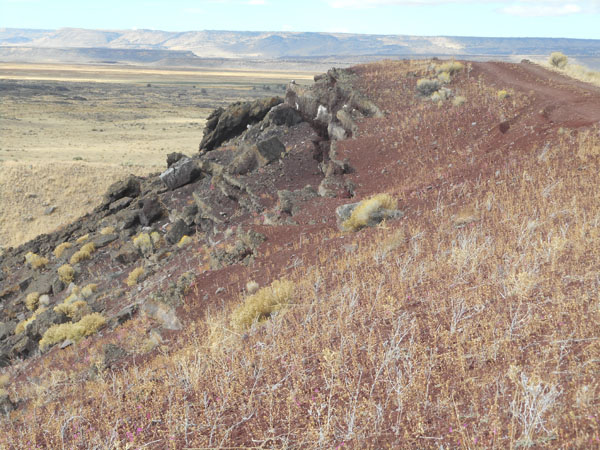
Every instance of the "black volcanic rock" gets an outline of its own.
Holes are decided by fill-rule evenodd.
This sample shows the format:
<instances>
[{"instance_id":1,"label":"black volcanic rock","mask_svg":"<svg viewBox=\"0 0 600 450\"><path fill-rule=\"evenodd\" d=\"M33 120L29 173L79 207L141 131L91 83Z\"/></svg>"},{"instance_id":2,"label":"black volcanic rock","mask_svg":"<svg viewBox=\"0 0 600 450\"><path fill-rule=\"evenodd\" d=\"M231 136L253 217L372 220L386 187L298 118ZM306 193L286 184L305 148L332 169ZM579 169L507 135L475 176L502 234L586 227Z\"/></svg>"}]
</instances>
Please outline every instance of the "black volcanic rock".
<instances>
[{"instance_id":1,"label":"black volcanic rock","mask_svg":"<svg viewBox=\"0 0 600 450\"><path fill-rule=\"evenodd\" d=\"M247 126L261 121L274 106L283 103L283 99L279 97L272 97L249 102L238 102L231 105L226 109L220 108L212 112L206 123L204 131L204 135L199 147L200 151L207 151L212 150L220 145L227 140L237 136L247 129Z\"/></svg>"}]
</instances>

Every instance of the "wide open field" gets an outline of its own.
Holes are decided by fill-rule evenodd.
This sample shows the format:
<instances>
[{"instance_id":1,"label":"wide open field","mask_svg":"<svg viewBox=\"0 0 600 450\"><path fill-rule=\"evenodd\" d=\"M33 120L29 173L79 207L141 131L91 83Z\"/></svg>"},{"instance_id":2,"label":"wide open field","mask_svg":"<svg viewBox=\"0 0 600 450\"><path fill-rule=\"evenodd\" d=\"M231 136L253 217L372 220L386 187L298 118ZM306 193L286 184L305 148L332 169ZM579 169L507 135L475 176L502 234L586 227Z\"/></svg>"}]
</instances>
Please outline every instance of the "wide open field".
<instances>
[{"instance_id":1,"label":"wide open field","mask_svg":"<svg viewBox=\"0 0 600 450\"><path fill-rule=\"evenodd\" d=\"M185 69L173 70L126 66L104 66L0 63L0 247L14 246L75 219L95 206L108 186L116 180L130 173L141 175L164 170L167 153L176 151L191 154L197 151L206 117L215 108L235 101L284 94L285 86L292 78L299 83L310 82L314 74L310 72ZM51 214L46 214L51 206L56 208Z\"/></svg>"}]
</instances>

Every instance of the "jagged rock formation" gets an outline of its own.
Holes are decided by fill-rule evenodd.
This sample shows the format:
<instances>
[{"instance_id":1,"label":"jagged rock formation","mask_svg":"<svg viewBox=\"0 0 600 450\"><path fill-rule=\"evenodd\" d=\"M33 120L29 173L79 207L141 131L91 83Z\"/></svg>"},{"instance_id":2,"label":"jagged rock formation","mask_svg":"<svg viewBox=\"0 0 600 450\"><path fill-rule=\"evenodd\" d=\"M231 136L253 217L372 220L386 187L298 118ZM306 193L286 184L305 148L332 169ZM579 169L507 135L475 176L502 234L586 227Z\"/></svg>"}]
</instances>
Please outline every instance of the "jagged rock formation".
<instances>
[{"instance_id":1,"label":"jagged rock formation","mask_svg":"<svg viewBox=\"0 0 600 450\"><path fill-rule=\"evenodd\" d=\"M212 112L205 128L199 154L189 157L180 153L168 154L166 172L145 178L131 177L111 185L97 209L77 221L53 233L42 235L18 248L6 250L0 257L0 366L37 353L39 340L52 325L64 323L71 319L54 308L74 292L90 312L102 313L108 320L108 326L117 326L141 309L159 318L167 328L178 329L180 325L174 311L157 306L144 306L159 290L159 282L145 294L135 287L137 280L146 279L145 284L166 278L160 274L177 266L172 263L185 248L185 236L196 235L195 242L209 247L209 266L214 270L237 263L251 264L266 236L251 229L253 224L274 225L293 225L304 204L318 197L352 197L354 188L343 176L353 170L348 163L337 159L335 141L356 135L355 122L363 117L382 114L376 106L353 89L352 72L334 69L316 78L314 86L304 87L291 83L285 100L275 97L253 102L239 103ZM32 293L44 297L45 307L34 312L25 309L25 298ZM47 259L46 263L36 268L25 266L25 256L29 251ZM60 278L58 269L69 262L72 267L71 281ZM78 294L79 287L93 282L95 291L84 298ZM106 359L109 366L119 351L108 350ZM132 282L128 275L138 267L144 268ZM75 257L85 244L90 244L87 255ZM226 247L217 246L217 242L229 242ZM220 151L211 151L224 144Z\"/></svg>"}]
</instances>

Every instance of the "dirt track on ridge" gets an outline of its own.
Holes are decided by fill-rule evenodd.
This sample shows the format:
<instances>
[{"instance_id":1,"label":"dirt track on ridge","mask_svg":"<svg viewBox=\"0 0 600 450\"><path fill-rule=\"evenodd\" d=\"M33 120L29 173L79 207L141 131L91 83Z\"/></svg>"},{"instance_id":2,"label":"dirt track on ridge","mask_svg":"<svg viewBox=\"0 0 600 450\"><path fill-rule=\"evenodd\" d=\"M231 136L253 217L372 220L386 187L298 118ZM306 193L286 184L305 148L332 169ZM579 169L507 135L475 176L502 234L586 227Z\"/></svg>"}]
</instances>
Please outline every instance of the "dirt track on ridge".
<instances>
[{"instance_id":1,"label":"dirt track on ridge","mask_svg":"<svg viewBox=\"0 0 600 450\"><path fill-rule=\"evenodd\" d=\"M593 85L575 80L530 63L513 64L498 62L486 62L484 63L472 63L475 74L481 73L488 80L498 85L499 89L503 86L527 93L532 92L537 94L543 108L543 113L550 121L571 127L588 126L600 121L600 88Z\"/></svg>"}]
</instances>

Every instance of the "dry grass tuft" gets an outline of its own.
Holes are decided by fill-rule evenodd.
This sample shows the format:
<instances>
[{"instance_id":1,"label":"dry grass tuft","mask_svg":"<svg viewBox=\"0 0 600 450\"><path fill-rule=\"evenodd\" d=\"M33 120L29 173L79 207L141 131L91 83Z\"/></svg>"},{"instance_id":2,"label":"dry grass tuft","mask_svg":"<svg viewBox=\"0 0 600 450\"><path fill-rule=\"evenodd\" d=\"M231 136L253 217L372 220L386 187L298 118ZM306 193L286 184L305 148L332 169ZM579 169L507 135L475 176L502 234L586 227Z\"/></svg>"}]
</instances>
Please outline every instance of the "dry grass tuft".
<instances>
[{"instance_id":1,"label":"dry grass tuft","mask_svg":"<svg viewBox=\"0 0 600 450\"><path fill-rule=\"evenodd\" d=\"M79 244L81 244L85 242L89 239L89 234L84 234L86 235L80 236L80 237L76 239L76 243Z\"/></svg>"},{"instance_id":2,"label":"dry grass tuft","mask_svg":"<svg viewBox=\"0 0 600 450\"><path fill-rule=\"evenodd\" d=\"M154 250L154 246L152 238L148 233L141 233L133 238L133 243L136 248L145 256L151 255Z\"/></svg>"},{"instance_id":3,"label":"dry grass tuft","mask_svg":"<svg viewBox=\"0 0 600 450\"><path fill-rule=\"evenodd\" d=\"M26 306L28 310L33 311L38 308L40 295L38 292L32 292L26 296L25 303Z\"/></svg>"},{"instance_id":4,"label":"dry grass tuft","mask_svg":"<svg viewBox=\"0 0 600 450\"><path fill-rule=\"evenodd\" d=\"M180 240L177 245L179 248L183 248L189 245L193 242L192 238L186 235L184 235Z\"/></svg>"},{"instance_id":5,"label":"dry grass tuft","mask_svg":"<svg viewBox=\"0 0 600 450\"><path fill-rule=\"evenodd\" d=\"M352 212L351 216L342 225L343 228L348 231L356 231L368 225L369 223L376 214L384 210L394 210L397 206L397 200L396 200L388 194L378 194L370 198L362 201Z\"/></svg>"},{"instance_id":6,"label":"dry grass tuft","mask_svg":"<svg viewBox=\"0 0 600 450\"><path fill-rule=\"evenodd\" d=\"M134 269L129 273L129 274L126 280L126 284L131 287L136 285L141 277L143 276L145 271L143 267L139 267Z\"/></svg>"},{"instance_id":7,"label":"dry grass tuft","mask_svg":"<svg viewBox=\"0 0 600 450\"><path fill-rule=\"evenodd\" d=\"M92 241L82 246L80 250L73 254L70 260L70 264L74 265L82 261L87 260L91 258L91 254L95 251L95 245Z\"/></svg>"},{"instance_id":8,"label":"dry grass tuft","mask_svg":"<svg viewBox=\"0 0 600 450\"><path fill-rule=\"evenodd\" d=\"M508 91L503 89L504 90L499 90L497 93L497 97L499 100L503 100L509 97L510 97L510 95Z\"/></svg>"},{"instance_id":9,"label":"dry grass tuft","mask_svg":"<svg viewBox=\"0 0 600 450\"><path fill-rule=\"evenodd\" d=\"M108 226L101 229L100 232L101 235L107 235L112 234L115 232L115 228L111 226Z\"/></svg>"},{"instance_id":10,"label":"dry grass tuft","mask_svg":"<svg viewBox=\"0 0 600 450\"><path fill-rule=\"evenodd\" d=\"M43 268L48 264L49 260L46 258L38 255L32 252L28 252L25 256L25 259L28 264L34 269L39 269Z\"/></svg>"},{"instance_id":11,"label":"dry grass tuft","mask_svg":"<svg viewBox=\"0 0 600 450\"><path fill-rule=\"evenodd\" d=\"M440 65L436 67L436 74L446 73L452 76L458 73L463 70L464 66L462 63L455 61L450 61Z\"/></svg>"},{"instance_id":12,"label":"dry grass tuft","mask_svg":"<svg viewBox=\"0 0 600 450\"><path fill-rule=\"evenodd\" d=\"M64 253L67 249L73 248L73 244L69 242L63 242L56 247L53 253L54 254L56 258L61 258Z\"/></svg>"},{"instance_id":13,"label":"dry grass tuft","mask_svg":"<svg viewBox=\"0 0 600 450\"><path fill-rule=\"evenodd\" d=\"M231 316L231 323L233 328L239 331L243 331L248 329L256 322L261 322L268 319L274 313L280 310L288 304L294 292L294 284L286 280L276 280L270 286L263 288L246 298L242 304L234 310Z\"/></svg>"},{"instance_id":14,"label":"dry grass tuft","mask_svg":"<svg viewBox=\"0 0 600 450\"><path fill-rule=\"evenodd\" d=\"M58 268L58 272L59 278L63 283L67 285L71 283L73 281L75 274L75 272L72 266L68 264L65 264Z\"/></svg>"},{"instance_id":15,"label":"dry grass tuft","mask_svg":"<svg viewBox=\"0 0 600 450\"><path fill-rule=\"evenodd\" d=\"M39 343L40 350L43 350L55 344L68 339L78 343L83 338L91 335L95 333L106 324L106 319L99 313L92 313L81 318L78 322L53 325L46 331Z\"/></svg>"}]
</instances>

